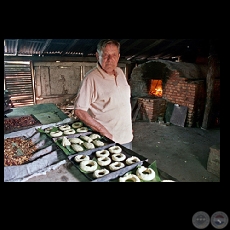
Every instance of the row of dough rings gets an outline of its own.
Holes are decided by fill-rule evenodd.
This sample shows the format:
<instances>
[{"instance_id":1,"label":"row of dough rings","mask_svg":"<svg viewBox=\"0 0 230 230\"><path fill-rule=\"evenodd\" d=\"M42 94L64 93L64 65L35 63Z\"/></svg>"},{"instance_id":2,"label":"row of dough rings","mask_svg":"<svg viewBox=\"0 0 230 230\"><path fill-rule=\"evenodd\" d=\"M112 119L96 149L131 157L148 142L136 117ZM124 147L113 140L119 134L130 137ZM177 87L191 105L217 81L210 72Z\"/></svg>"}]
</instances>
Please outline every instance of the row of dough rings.
<instances>
[{"instance_id":1,"label":"row of dough rings","mask_svg":"<svg viewBox=\"0 0 230 230\"><path fill-rule=\"evenodd\" d=\"M136 182L140 182L140 179L138 178L139 177L134 174L125 174L124 176L119 178L119 182L124 182L129 181Z\"/></svg>"},{"instance_id":2,"label":"row of dough rings","mask_svg":"<svg viewBox=\"0 0 230 230\"><path fill-rule=\"evenodd\" d=\"M54 131L50 132L50 135L53 137L59 137L63 135L63 132L59 130L58 131Z\"/></svg>"},{"instance_id":3,"label":"row of dough rings","mask_svg":"<svg viewBox=\"0 0 230 230\"><path fill-rule=\"evenodd\" d=\"M122 162L114 162L109 165L109 169L112 171L115 171L124 167L125 167L125 164Z\"/></svg>"},{"instance_id":4,"label":"row of dough rings","mask_svg":"<svg viewBox=\"0 0 230 230\"><path fill-rule=\"evenodd\" d=\"M96 161L92 160L84 160L80 162L80 167L83 171L91 173L89 172L93 172L97 169L98 165Z\"/></svg>"},{"instance_id":5,"label":"row of dough rings","mask_svg":"<svg viewBox=\"0 0 230 230\"><path fill-rule=\"evenodd\" d=\"M80 162L84 160L90 160L90 157L88 155L84 155L78 154L80 155L76 155L74 158L74 159L76 162Z\"/></svg>"},{"instance_id":6,"label":"row of dough rings","mask_svg":"<svg viewBox=\"0 0 230 230\"><path fill-rule=\"evenodd\" d=\"M63 126L59 126L59 128L62 132L63 131L67 130L71 128L70 125L61 125Z\"/></svg>"},{"instance_id":7,"label":"row of dough rings","mask_svg":"<svg viewBox=\"0 0 230 230\"><path fill-rule=\"evenodd\" d=\"M72 125L72 127L76 129L82 127L83 125L83 123L81 122L74 122Z\"/></svg>"},{"instance_id":8,"label":"row of dough rings","mask_svg":"<svg viewBox=\"0 0 230 230\"><path fill-rule=\"evenodd\" d=\"M109 151L112 153L121 153L122 150L120 146L113 146L109 148Z\"/></svg>"},{"instance_id":9,"label":"row of dough rings","mask_svg":"<svg viewBox=\"0 0 230 230\"><path fill-rule=\"evenodd\" d=\"M97 157L108 157L110 155L109 151L105 149L106 150L99 150L95 152L97 153L95 153Z\"/></svg>"},{"instance_id":10,"label":"row of dough rings","mask_svg":"<svg viewBox=\"0 0 230 230\"><path fill-rule=\"evenodd\" d=\"M146 168L145 166L141 166L137 169L136 173L139 178L143 180L148 181L153 180L155 177L155 171L151 168Z\"/></svg>"},{"instance_id":11,"label":"row of dough rings","mask_svg":"<svg viewBox=\"0 0 230 230\"><path fill-rule=\"evenodd\" d=\"M116 153L112 155L112 159L115 161L124 161L126 159L126 155L122 153Z\"/></svg>"},{"instance_id":12,"label":"row of dough rings","mask_svg":"<svg viewBox=\"0 0 230 230\"><path fill-rule=\"evenodd\" d=\"M98 169L94 171L93 176L93 177L97 178L102 177L108 174L109 174L109 170L108 170L105 168L101 169Z\"/></svg>"},{"instance_id":13,"label":"row of dough rings","mask_svg":"<svg viewBox=\"0 0 230 230\"><path fill-rule=\"evenodd\" d=\"M139 158L135 156L132 156L126 159L126 163L127 165L131 165L135 163L140 161L140 159Z\"/></svg>"},{"instance_id":14,"label":"row of dough rings","mask_svg":"<svg viewBox=\"0 0 230 230\"><path fill-rule=\"evenodd\" d=\"M64 131L64 134L67 135L75 134L75 130L70 128L70 129Z\"/></svg>"},{"instance_id":15,"label":"row of dough rings","mask_svg":"<svg viewBox=\"0 0 230 230\"><path fill-rule=\"evenodd\" d=\"M106 166L110 164L111 162L111 158L107 156L108 157L101 157L97 158L97 161L100 166Z\"/></svg>"}]
</instances>

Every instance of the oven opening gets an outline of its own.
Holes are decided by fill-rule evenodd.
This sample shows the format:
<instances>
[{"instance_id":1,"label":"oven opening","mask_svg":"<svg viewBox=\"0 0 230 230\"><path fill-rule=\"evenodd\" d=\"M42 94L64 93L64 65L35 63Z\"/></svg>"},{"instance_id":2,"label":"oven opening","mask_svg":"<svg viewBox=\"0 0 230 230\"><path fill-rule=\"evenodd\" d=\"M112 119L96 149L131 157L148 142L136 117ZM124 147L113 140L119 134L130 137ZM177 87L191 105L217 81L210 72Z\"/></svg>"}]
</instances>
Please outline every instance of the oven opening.
<instances>
[{"instance_id":1,"label":"oven opening","mask_svg":"<svg viewBox=\"0 0 230 230\"><path fill-rule=\"evenodd\" d=\"M162 87L162 80L159 80L151 79L150 83L150 87L148 92L149 94L150 95L158 97L162 97L163 92Z\"/></svg>"}]
</instances>

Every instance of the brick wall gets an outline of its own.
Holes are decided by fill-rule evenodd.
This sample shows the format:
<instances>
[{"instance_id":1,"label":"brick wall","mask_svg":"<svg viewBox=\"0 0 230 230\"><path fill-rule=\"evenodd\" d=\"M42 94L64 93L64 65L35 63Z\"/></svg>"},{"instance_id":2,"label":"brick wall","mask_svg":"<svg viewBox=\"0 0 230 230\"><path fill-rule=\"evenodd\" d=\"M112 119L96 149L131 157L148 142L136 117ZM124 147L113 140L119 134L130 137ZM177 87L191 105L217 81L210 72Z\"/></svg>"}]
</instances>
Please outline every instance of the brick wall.
<instances>
[{"instance_id":1,"label":"brick wall","mask_svg":"<svg viewBox=\"0 0 230 230\"><path fill-rule=\"evenodd\" d=\"M164 117L166 109L167 102L166 100L161 98L157 99L149 98L138 98L138 103L142 103L143 109L144 110L140 110L140 114L142 119L143 119L145 115L146 115L149 120L154 122L158 120L158 117Z\"/></svg>"},{"instance_id":2,"label":"brick wall","mask_svg":"<svg viewBox=\"0 0 230 230\"><path fill-rule=\"evenodd\" d=\"M157 116L162 116L166 109L168 102L188 107L185 123L185 126L190 127L197 126L195 127L200 127L202 123L205 108L206 98L206 84L207 66L201 66L190 63L175 63L168 61L160 60L143 64L134 68L131 75L130 82L132 96L132 100L135 101L140 100L137 98L146 98L145 100L141 99L147 111L150 120L155 121ZM151 79L159 79L163 81L163 93L161 101L154 100L150 100L151 96L148 94L149 86ZM220 80L216 78L214 88L212 122L219 122L220 100Z\"/></svg>"},{"instance_id":3,"label":"brick wall","mask_svg":"<svg viewBox=\"0 0 230 230\"><path fill-rule=\"evenodd\" d=\"M205 99L205 83L203 80L197 81L189 81L188 79L180 77L180 76L179 72L175 71L169 76L169 77L167 81L163 90L163 98L172 103L182 105L180 106L185 106L188 108L187 115L185 123L185 126L191 127L196 125L201 125L201 123L202 115L204 111Z\"/></svg>"}]
</instances>

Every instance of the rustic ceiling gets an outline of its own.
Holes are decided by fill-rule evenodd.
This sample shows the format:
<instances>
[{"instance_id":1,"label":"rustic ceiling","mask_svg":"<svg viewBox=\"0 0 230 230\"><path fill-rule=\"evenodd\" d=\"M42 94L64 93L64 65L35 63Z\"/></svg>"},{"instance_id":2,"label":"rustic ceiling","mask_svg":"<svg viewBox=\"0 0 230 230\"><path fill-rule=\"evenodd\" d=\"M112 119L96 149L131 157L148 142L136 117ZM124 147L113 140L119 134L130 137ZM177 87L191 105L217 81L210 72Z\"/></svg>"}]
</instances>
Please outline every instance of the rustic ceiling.
<instances>
[{"instance_id":1,"label":"rustic ceiling","mask_svg":"<svg viewBox=\"0 0 230 230\"><path fill-rule=\"evenodd\" d=\"M210 54L210 52L214 52L214 54L219 54L219 39L117 39L121 44L121 59L130 62L144 62L148 60L159 59L175 60L179 58L188 62L195 62L197 57L202 57L207 58ZM38 58L38 59L55 57L64 58L74 58L78 57L87 58L95 58L96 46L100 39L4 39L4 57L8 59L11 57L15 58L32 56Z\"/></svg>"}]
</instances>

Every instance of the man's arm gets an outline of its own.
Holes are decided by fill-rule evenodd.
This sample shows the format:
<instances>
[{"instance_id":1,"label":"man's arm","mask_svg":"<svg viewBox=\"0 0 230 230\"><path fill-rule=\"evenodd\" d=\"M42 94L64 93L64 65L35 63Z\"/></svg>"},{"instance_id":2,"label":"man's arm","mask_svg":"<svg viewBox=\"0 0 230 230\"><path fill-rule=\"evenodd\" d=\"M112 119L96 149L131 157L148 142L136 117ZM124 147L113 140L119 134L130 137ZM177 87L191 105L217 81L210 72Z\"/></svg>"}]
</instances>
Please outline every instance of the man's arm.
<instances>
[{"instance_id":1,"label":"man's arm","mask_svg":"<svg viewBox=\"0 0 230 230\"><path fill-rule=\"evenodd\" d=\"M91 128L95 131L99 132L101 135L106 137L112 140L112 134L102 125L95 120L85 111L79 109L75 109L74 112L75 116L77 116L83 123Z\"/></svg>"}]
</instances>

